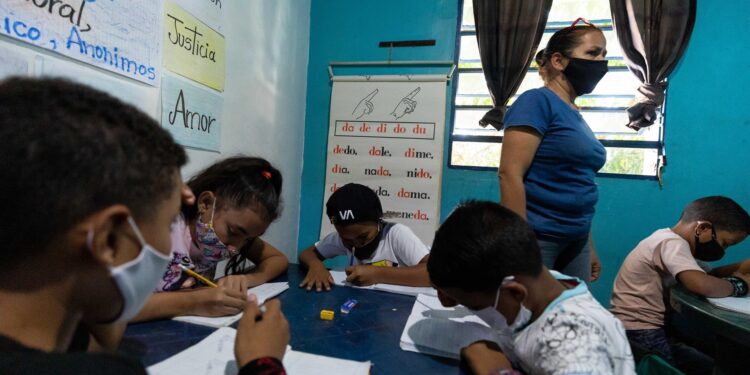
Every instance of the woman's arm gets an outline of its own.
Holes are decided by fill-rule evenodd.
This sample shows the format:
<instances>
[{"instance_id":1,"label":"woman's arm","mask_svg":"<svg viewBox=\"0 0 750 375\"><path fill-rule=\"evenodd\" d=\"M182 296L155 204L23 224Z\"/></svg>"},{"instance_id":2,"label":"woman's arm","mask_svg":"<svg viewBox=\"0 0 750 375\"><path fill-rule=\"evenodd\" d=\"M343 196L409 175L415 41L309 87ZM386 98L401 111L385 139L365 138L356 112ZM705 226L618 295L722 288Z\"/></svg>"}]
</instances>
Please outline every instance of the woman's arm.
<instances>
[{"instance_id":1,"label":"woman's arm","mask_svg":"<svg viewBox=\"0 0 750 375\"><path fill-rule=\"evenodd\" d=\"M515 212L526 220L526 201L525 190L523 181L526 173L532 162L541 141L541 137L537 131L530 127L522 127L507 128L504 133L499 171L499 179L501 194L501 204Z\"/></svg>"}]
</instances>

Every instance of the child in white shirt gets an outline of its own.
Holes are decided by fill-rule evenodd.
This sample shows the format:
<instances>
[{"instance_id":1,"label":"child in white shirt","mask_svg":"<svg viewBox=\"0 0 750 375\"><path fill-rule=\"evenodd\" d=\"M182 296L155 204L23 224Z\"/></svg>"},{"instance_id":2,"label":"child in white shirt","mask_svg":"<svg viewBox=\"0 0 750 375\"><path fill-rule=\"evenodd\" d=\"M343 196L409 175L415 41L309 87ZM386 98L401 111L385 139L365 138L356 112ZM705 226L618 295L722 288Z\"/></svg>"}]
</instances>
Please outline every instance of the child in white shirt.
<instances>
[{"instance_id":1,"label":"child in white shirt","mask_svg":"<svg viewBox=\"0 0 750 375\"><path fill-rule=\"evenodd\" d=\"M301 265L309 270L300 286L310 290L330 290L334 279L321 261L341 255L348 256L347 281L360 286L383 283L411 286L429 286L426 266L429 250L415 234L405 225L383 221L383 210L378 196L367 186L352 183L343 186L333 193L326 204L326 212L336 230L302 252L299 257Z\"/></svg>"}]
</instances>

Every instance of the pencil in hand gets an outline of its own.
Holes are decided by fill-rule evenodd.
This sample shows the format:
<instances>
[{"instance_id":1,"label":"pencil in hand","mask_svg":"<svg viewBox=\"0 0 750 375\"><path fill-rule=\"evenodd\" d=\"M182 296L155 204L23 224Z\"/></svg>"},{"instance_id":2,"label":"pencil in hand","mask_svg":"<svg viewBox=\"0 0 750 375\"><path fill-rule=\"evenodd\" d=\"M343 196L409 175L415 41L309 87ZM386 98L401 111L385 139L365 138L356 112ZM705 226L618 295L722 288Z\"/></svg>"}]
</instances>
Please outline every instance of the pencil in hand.
<instances>
[{"instance_id":1,"label":"pencil in hand","mask_svg":"<svg viewBox=\"0 0 750 375\"><path fill-rule=\"evenodd\" d=\"M203 276L192 270L181 264L178 266L189 275L195 278L205 284L211 287L217 288L219 286L218 285Z\"/></svg>"}]
</instances>

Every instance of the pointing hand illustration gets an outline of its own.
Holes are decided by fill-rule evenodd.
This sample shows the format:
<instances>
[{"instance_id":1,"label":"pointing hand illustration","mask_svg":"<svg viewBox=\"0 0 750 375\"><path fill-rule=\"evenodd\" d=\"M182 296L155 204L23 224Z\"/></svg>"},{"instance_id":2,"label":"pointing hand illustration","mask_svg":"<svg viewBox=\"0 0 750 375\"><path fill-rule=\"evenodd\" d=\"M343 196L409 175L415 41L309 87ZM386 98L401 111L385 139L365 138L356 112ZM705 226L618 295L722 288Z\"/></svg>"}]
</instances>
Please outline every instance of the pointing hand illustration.
<instances>
[{"instance_id":1,"label":"pointing hand illustration","mask_svg":"<svg viewBox=\"0 0 750 375\"><path fill-rule=\"evenodd\" d=\"M378 89L377 88L360 101L352 113L353 116L355 116L355 119L359 119L364 116L370 114L374 110L374 106L371 101L378 92Z\"/></svg>"},{"instance_id":2,"label":"pointing hand illustration","mask_svg":"<svg viewBox=\"0 0 750 375\"><path fill-rule=\"evenodd\" d=\"M421 89L422 88L418 87L415 89L402 99L401 100L391 113L395 118L395 119L399 119L407 114L412 113L415 109L418 103L414 99Z\"/></svg>"}]
</instances>

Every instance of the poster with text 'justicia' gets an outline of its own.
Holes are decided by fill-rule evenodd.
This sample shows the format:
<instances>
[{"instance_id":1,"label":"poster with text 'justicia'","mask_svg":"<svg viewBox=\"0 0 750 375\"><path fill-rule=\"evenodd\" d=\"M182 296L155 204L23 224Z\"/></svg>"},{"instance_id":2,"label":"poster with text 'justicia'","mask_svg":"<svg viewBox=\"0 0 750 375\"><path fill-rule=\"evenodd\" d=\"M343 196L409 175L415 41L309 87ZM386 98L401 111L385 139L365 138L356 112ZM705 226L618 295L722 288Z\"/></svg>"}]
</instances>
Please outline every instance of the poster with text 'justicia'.
<instances>
[{"instance_id":1,"label":"poster with text 'justicia'","mask_svg":"<svg viewBox=\"0 0 750 375\"><path fill-rule=\"evenodd\" d=\"M379 196L385 213L385 220L407 225L427 246L431 244L440 219L439 215L447 88L445 75L437 76L368 76L361 79L334 80L332 89L327 154L326 177L320 238L335 230L325 213L325 203L334 191L347 183L354 182L367 185Z\"/></svg>"},{"instance_id":2,"label":"poster with text 'justicia'","mask_svg":"<svg viewBox=\"0 0 750 375\"><path fill-rule=\"evenodd\" d=\"M167 0L165 4L163 37L164 49L164 67L173 72L221 92L224 90L225 78L225 64L226 54L224 37L216 31L212 29L203 22L172 1Z\"/></svg>"},{"instance_id":3,"label":"poster with text 'justicia'","mask_svg":"<svg viewBox=\"0 0 750 375\"><path fill-rule=\"evenodd\" d=\"M152 85L156 85L160 76L160 69L162 2L150 0L42 0L35 1L23 0L1 0L0 5L0 35L38 46L118 74Z\"/></svg>"}]
</instances>

